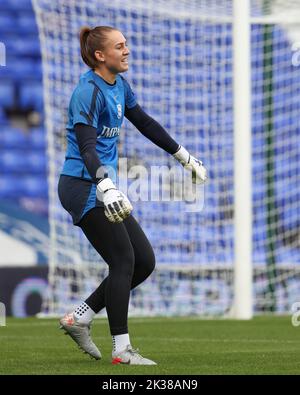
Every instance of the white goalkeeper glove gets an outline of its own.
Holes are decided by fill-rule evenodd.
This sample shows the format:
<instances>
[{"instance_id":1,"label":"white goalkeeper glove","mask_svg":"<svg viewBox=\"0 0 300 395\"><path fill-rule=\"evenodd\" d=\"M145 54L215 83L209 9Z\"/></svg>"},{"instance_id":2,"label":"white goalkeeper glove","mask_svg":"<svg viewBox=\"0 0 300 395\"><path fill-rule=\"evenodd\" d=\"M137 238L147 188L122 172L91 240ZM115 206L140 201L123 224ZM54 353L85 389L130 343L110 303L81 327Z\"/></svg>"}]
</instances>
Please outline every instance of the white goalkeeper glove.
<instances>
[{"instance_id":1,"label":"white goalkeeper glove","mask_svg":"<svg viewBox=\"0 0 300 395\"><path fill-rule=\"evenodd\" d=\"M180 146L179 150L174 154L173 155L182 165L185 169L187 169L192 172L192 182L195 184L203 184L206 182L207 178L207 171L205 167L203 166L202 162L191 155L189 153L184 147Z\"/></svg>"},{"instance_id":2,"label":"white goalkeeper glove","mask_svg":"<svg viewBox=\"0 0 300 395\"><path fill-rule=\"evenodd\" d=\"M117 223L122 222L125 218L129 216L133 208L130 202L126 196L120 191L116 187L110 178L105 178L97 184L97 189L103 194L104 212L106 216L110 222Z\"/></svg>"}]
</instances>

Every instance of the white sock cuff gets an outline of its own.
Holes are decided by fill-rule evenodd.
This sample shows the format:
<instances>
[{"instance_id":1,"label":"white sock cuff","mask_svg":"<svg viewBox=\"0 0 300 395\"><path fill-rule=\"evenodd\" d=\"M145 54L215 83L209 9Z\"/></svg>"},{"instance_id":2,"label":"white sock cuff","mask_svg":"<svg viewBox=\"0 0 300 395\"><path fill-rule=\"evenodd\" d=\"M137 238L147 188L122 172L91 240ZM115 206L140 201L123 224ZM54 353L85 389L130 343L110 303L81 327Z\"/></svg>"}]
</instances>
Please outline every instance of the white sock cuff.
<instances>
[{"instance_id":1,"label":"white sock cuff","mask_svg":"<svg viewBox=\"0 0 300 395\"><path fill-rule=\"evenodd\" d=\"M88 324L92 320L95 315L95 312L84 302L83 302L75 309L74 314L74 315L79 323L83 323Z\"/></svg>"},{"instance_id":2,"label":"white sock cuff","mask_svg":"<svg viewBox=\"0 0 300 395\"><path fill-rule=\"evenodd\" d=\"M127 345L130 345L130 340L128 332L127 334L115 335L112 336L113 347L113 351L114 353L123 351L126 349Z\"/></svg>"}]
</instances>

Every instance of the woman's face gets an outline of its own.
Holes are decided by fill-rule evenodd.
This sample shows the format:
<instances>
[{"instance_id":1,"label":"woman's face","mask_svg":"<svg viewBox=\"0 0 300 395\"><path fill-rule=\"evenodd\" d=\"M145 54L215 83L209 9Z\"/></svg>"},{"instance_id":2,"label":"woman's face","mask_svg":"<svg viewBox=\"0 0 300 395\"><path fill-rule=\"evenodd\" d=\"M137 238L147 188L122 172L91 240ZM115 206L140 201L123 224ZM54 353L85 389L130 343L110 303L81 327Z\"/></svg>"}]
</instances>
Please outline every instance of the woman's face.
<instances>
[{"instance_id":1,"label":"woman's face","mask_svg":"<svg viewBox=\"0 0 300 395\"><path fill-rule=\"evenodd\" d=\"M130 52L126 44L126 40L122 33L118 31L112 31L108 33L105 49L102 51L94 51L97 57L105 66L111 73L116 74L124 72L128 70L128 57Z\"/></svg>"}]
</instances>

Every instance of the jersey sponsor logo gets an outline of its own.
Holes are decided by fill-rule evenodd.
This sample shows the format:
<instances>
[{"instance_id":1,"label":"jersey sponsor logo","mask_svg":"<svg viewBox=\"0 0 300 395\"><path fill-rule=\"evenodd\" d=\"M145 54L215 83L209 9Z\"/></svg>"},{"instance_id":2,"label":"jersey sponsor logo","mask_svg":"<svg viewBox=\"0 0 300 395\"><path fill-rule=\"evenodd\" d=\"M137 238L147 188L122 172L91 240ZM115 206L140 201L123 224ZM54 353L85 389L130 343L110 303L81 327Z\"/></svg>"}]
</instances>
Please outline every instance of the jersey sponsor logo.
<instances>
[{"instance_id":1,"label":"jersey sponsor logo","mask_svg":"<svg viewBox=\"0 0 300 395\"><path fill-rule=\"evenodd\" d=\"M99 137L111 138L117 136L119 136L120 132L120 128L118 127L110 128L104 125L103 126L103 127Z\"/></svg>"},{"instance_id":2,"label":"jersey sponsor logo","mask_svg":"<svg viewBox=\"0 0 300 395\"><path fill-rule=\"evenodd\" d=\"M121 119L122 115L122 105L121 104L117 104L117 115L118 119Z\"/></svg>"}]
</instances>

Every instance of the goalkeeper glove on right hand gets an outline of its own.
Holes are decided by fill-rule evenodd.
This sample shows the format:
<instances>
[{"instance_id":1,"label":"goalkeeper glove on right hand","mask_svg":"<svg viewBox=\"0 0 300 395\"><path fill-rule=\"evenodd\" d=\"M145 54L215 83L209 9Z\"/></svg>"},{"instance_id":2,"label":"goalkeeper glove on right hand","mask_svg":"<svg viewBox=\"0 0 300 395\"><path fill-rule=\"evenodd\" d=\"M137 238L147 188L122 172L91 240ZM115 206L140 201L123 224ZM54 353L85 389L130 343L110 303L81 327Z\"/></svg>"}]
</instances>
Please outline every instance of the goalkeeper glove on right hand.
<instances>
[{"instance_id":1,"label":"goalkeeper glove on right hand","mask_svg":"<svg viewBox=\"0 0 300 395\"><path fill-rule=\"evenodd\" d=\"M203 184L206 182L207 178L207 171L202 162L191 155L189 153L184 147L180 146L180 147L177 152L173 155L182 165L185 169L187 169L192 172L192 180L194 184Z\"/></svg>"},{"instance_id":2,"label":"goalkeeper glove on right hand","mask_svg":"<svg viewBox=\"0 0 300 395\"><path fill-rule=\"evenodd\" d=\"M97 184L97 189L103 194L104 212L109 221L114 223L118 223L122 222L125 218L129 216L133 208L129 200L123 193L118 190L110 178L105 178Z\"/></svg>"}]
</instances>

